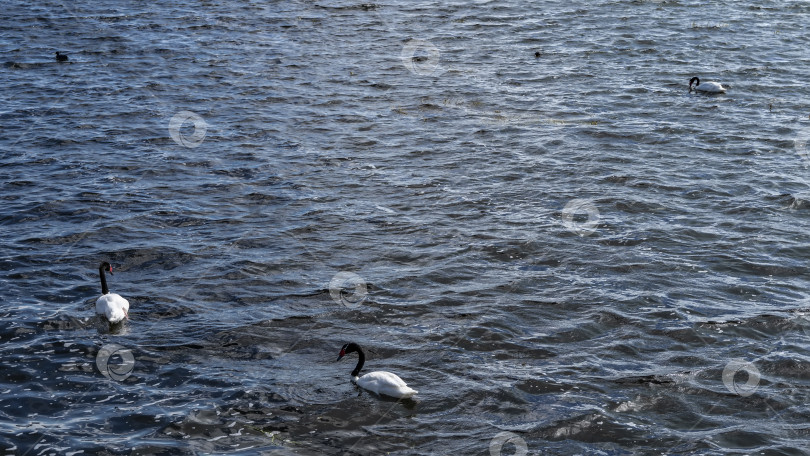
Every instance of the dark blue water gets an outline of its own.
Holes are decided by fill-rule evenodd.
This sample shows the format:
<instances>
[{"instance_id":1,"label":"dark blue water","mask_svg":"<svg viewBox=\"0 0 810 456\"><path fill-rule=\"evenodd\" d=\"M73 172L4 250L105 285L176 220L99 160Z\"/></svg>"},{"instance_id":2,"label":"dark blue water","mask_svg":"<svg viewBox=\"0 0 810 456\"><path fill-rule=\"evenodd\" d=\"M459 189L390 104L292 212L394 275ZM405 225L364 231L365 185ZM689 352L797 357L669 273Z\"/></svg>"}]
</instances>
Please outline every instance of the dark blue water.
<instances>
[{"instance_id":1,"label":"dark blue water","mask_svg":"<svg viewBox=\"0 0 810 456\"><path fill-rule=\"evenodd\" d=\"M0 263L0 446L9 454L580 454L807 454L810 389L810 301L806 265L810 227L809 5L804 2L601 1L567 4L556 2L187 2L27 3L14 0L3 5L0 128L2 256ZM367 349L366 370L392 370L419 392L414 401L396 401L358 390L349 380L354 357L334 363L340 346L352 340ZM114 264L109 288L130 301L129 321L112 328L95 316L100 261ZM711 97L687 91L691 76L724 83L727 93ZM56 63L55 51L67 53L69 62Z\"/></svg>"}]
</instances>

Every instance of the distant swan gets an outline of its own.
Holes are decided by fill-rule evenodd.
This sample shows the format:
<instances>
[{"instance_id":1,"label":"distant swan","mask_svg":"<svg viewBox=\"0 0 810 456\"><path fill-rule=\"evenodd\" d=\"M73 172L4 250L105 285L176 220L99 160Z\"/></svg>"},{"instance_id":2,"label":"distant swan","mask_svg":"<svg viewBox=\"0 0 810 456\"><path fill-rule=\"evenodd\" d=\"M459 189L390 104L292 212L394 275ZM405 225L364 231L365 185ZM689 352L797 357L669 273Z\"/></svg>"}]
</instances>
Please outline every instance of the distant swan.
<instances>
[{"instance_id":1,"label":"distant swan","mask_svg":"<svg viewBox=\"0 0 810 456\"><path fill-rule=\"evenodd\" d=\"M692 77L689 82L689 89L709 93L723 93L727 90L720 83L714 82L704 82L702 85L698 77ZM695 84L694 88L692 87L693 83Z\"/></svg>"},{"instance_id":2,"label":"distant swan","mask_svg":"<svg viewBox=\"0 0 810 456\"><path fill-rule=\"evenodd\" d=\"M129 302L118 294L110 293L106 282L105 271L107 271L112 275L113 271L111 265L107 262L102 262L99 267L99 271L102 290L102 296L97 299L96 304L96 313L102 315L112 324L120 323L124 319L128 318Z\"/></svg>"},{"instance_id":3,"label":"distant swan","mask_svg":"<svg viewBox=\"0 0 810 456\"><path fill-rule=\"evenodd\" d=\"M57 62L65 62L69 60L67 55L62 54L58 51L56 52L55 53L55 58Z\"/></svg>"},{"instance_id":4,"label":"distant swan","mask_svg":"<svg viewBox=\"0 0 810 456\"><path fill-rule=\"evenodd\" d=\"M359 360L355 368L351 373L353 381L362 388L373 392L377 394L389 396L397 398L410 398L418 392L407 386L405 382L399 377L393 373L382 371L371 372L358 378L359 373L363 366L365 361L365 356L363 351L360 346L354 343L347 343L341 349L337 361L341 360L347 353L357 352L359 356Z\"/></svg>"}]
</instances>

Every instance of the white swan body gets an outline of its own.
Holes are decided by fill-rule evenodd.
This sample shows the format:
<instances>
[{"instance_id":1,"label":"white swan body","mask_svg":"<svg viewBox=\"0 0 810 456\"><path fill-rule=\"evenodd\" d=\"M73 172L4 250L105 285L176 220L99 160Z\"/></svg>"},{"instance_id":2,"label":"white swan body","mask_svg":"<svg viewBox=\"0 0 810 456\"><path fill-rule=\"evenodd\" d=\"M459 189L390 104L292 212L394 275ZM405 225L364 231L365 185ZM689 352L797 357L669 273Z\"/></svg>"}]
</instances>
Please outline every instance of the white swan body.
<instances>
[{"instance_id":1,"label":"white swan body","mask_svg":"<svg viewBox=\"0 0 810 456\"><path fill-rule=\"evenodd\" d=\"M382 371L376 371L364 375L360 377L353 377L353 381L362 388L373 392L379 395L384 395L397 398L409 398L417 394L417 391L411 388L399 377L393 373Z\"/></svg>"},{"instance_id":2,"label":"white swan body","mask_svg":"<svg viewBox=\"0 0 810 456\"><path fill-rule=\"evenodd\" d=\"M110 323L115 324L120 322L128 317L129 304L127 300L118 294L113 293L109 293L103 295L96 300L96 313L104 316Z\"/></svg>"},{"instance_id":3,"label":"white swan body","mask_svg":"<svg viewBox=\"0 0 810 456\"><path fill-rule=\"evenodd\" d=\"M352 381L362 388L380 395L384 395L401 399L410 398L418 392L411 388L398 376L390 372L380 371L371 372L362 376L358 376L365 362L365 356L361 347L353 342L345 345L341 349L337 360L342 359L347 353L357 352L359 357L358 363L352 373Z\"/></svg>"},{"instance_id":4,"label":"white swan body","mask_svg":"<svg viewBox=\"0 0 810 456\"><path fill-rule=\"evenodd\" d=\"M112 266L107 262L102 262L99 268L99 272L102 289L102 295L96 300L96 313L102 315L112 324L119 323L128 317L129 304L128 301L118 294L110 293L106 282L105 271L112 273Z\"/></svg>"},{"instance_id":5,"label":"white swan body","mask_svg":"<svg viewBox=\"0 0 810 456\"><path fill-rule=\"evenodd\" d=\"M712 81L701 83L698 77L693 77L689 83L690 90L695 89L694 90L707 93L723 93L727 90L720 83ZM696 82L694 88L692 86L693 82Z\"/></svg>"}]
</instances>

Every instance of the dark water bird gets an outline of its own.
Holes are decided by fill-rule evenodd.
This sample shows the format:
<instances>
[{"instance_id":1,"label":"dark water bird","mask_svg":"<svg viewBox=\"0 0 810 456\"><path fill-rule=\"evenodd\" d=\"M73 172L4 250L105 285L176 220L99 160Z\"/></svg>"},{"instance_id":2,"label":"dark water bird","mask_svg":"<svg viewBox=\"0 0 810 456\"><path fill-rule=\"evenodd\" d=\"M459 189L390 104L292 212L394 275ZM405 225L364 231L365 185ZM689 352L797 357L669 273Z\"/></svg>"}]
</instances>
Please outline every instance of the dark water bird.
<instances>
[{"instance_id":1,"label":"dark water bird","mask_svg":"<svg viewBox=\"0 0 810 456\"><path fill-rule=\"evenodd\" d=\"M418 393L411 388L399 377L393 373L382 371L371 372L360 377L358 375L364 364L365 360L365 355L361 347L355 343L348 343L341 348L337 361L341 360L347 353L357 352L359 356L358 362L355 368L351 373L352 381L362 388L373 392L380 395L384 395L396 398L409 398Z\"/></svg>"},{"instance_id":2,"label":"dark water bird","mask_svg":"<svg viewBox=\"0 0 810 456\"><path fill-rule=\"evenodd\" d=\"M64 54L61 54L61 52L57 51L55 53L55 58L57 62L67 62L68 60L68 56Z\"/></svg>"},{"instance_id":3,"label":"dark water bird","mask_svg":"<svg viewBox=\"0 0 810 456\"><path fill-rule=\"evenodd\" d=\"M701 84L699 77L692 77L689 82L689 87L690 91L694 90L703 92L708 93L723 93L727 90L720 83L714 82L706 82ZM693 88L693 83L695 85Z\"/></svg>"},{"instance_id":4,"label":"dark water bird","mask_svg":"<svg viewBox=\"0 0 810 456\"><path fill-rule=\"evenodd\" d=\"M536 58L539 58L541 56L541 52L540 51L536 51L534 55L535 55Z\"/></svg>"},{"instance_id":5,"label":"dark water bird","mask_svg":"<svg viewBox=\"0 0 810 456\"><path fill-rule=\"evenodd\" d=\"M119 323L128 317L129 304L127 300L118 294L110 293L106 282L105 271L109 272L112 276L113 272L112 267L107 261L100 263L99 272L102 290L102 295L96 300L96 313L102 315L112 324Z\"/></svg>"}]
</instances>

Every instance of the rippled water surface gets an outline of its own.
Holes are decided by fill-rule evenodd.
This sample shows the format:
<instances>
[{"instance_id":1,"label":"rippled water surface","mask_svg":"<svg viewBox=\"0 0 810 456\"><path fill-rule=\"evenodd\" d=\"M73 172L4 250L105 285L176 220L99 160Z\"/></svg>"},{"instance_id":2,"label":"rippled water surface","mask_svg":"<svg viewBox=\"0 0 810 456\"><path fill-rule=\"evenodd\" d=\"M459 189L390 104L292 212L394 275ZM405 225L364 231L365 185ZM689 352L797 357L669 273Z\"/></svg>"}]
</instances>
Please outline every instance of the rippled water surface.
<instances>
[{"instance_id":1,"label":"rippled water surface","mask_svg":"<svg viewBox=\"0 0 810 456\"><path fill-rule=\"evenodd\" d=\"M808 106L810 4L802 1L617 1L565 2L287 1L29 2L3 3L0 131L2 306L0 310L0 446L9 454L492 454L808 454L810 404L810 309L806 261L810 253L810 110ZM366 370L391 370L420 392L413 401L396 401L358 390L349 380L356 357L334 362L341 345L352 340L367 349ZM128 322L112 328L95 317L99 262L113 263L109 286L132 304ZM691 76L728 85L726 95L688 93ZM70 55L67 63L56 63L55 50Z\"/></svg>"}]
</instances>

